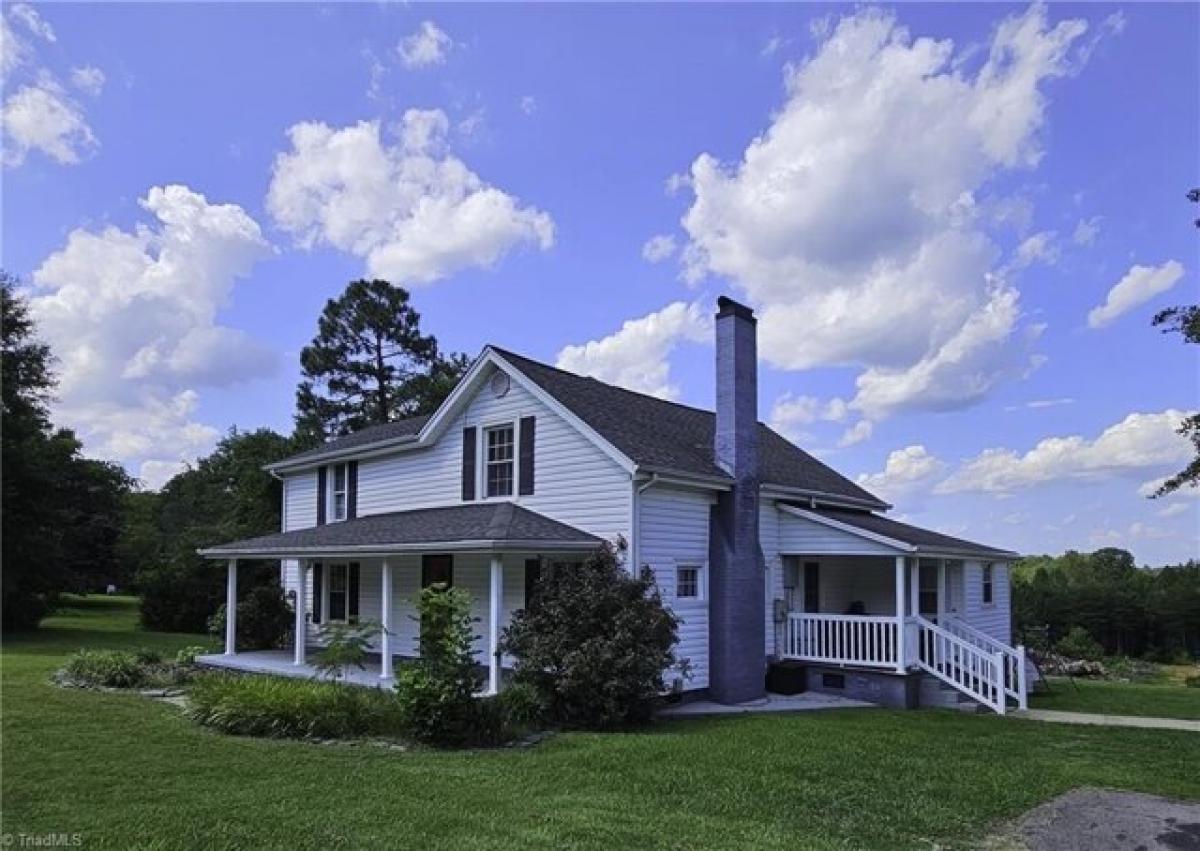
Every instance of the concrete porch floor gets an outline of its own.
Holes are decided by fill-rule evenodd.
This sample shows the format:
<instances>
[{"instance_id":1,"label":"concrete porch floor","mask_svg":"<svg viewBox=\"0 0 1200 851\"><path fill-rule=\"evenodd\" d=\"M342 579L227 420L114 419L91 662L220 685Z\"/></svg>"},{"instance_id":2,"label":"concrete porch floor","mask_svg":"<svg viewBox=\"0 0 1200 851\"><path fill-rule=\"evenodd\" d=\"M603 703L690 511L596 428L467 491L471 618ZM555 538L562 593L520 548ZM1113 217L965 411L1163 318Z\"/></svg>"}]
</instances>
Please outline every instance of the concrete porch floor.
<instances>
[{"instance_id":1,"label":"concrete porch floor","mask_svg":"<svg viewBox=\"0 0 1200 851\"><path fill-rule=\"evenodd\" d=\"M210 654L197 657L197 663L211 668L306 679L312 679L320 676L313 664L295 665L290 651L282 650L240 652L234 655ZM394 679L380 679L380 659L376 655L368 659L364 671L354 668L347 672L344 682L365 687L380 687L389 688L394 685ZM308 654L311 659L319 649L312 648ZM396 664L401 664L401 660L397 659Z\"/></svg>"}]
</instances>

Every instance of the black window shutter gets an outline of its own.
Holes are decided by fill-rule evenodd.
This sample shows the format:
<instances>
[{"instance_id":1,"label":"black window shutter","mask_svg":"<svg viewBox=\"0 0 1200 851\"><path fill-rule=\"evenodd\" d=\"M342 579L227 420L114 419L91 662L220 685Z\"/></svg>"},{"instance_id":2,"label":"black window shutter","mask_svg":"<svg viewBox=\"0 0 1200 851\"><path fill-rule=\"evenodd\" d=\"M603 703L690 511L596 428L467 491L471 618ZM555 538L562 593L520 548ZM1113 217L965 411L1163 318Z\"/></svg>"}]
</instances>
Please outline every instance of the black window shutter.
<instances>
[{"instance_id":1,"label":"black window shutter","mask_svg":"<svg viewBox=\"0 0 1200 851\"><path fill-rule=\"evenodd\" d=\"M326 521L327 487L327 467L322 466L318 468L317 487L317 518L316 522L318 526L325 525Z\"/></svg>"},{"instance_id":2,"label":"black window shutter","mask_svg":"<svg viewBox=\"0 0 1200 851\"><path fill-rule=\"evenodd\" d=\"M312 622L319 625L322 616L321 605L323 593L323 579L324 569L322 563L313 563L312 591ZM298 603L302 605L304 601Z\"/></svg>"},{"instance_id":3,"label":"black window shutter","mask_svg":"<svg viewBox=\"0 0 1200 851\"><path fill-rule=\"evenodd\" d=\"M360 576L360 564L356 562L350 562L348 572L348 620L352 622L356 622L359 614Z\"/></svg>"},{"instance_id":4,"label":"black window shutter","mask_svg":"<svg viewBox=\"0 0 1200 851\"><path fill-rule=\"evenodd\" d=\"M519 440L519 495L532 495L534 491L534 479L535 437L536 417L528 416L520 419Z\"/></svg>"},{"instance_id":5,"label":"black window shutter","mask_svg":"<svg viewBox=\"0 0 1200 851\"><path fill-rule=\"evenodd\" d=\"M541 580L542 564L541 560L537 558L525 560L524 593L524 607L528 608L536 596Z\"/></svg>"},{"instance_id":6,"label":"black window shutter","mask_svg":"<svg viewBox=\"0 0 1200 851\"><path fill-rule=\"evenodd\" d=\"M462 501L473 501L475 497L476 467L476 427L465 427L463 431L462 474Z\"/></svg>"},{"instance_id":7,"label":"black window shutter","mask_svg":"<svg viewBox=\"0 0 1200 851\"><path fill-rule=\"evenodd\" d=\"M350 460L347 465L347 519L354 519L357 515L358 462L357 460Z\"/></svg>"}]
</instances>

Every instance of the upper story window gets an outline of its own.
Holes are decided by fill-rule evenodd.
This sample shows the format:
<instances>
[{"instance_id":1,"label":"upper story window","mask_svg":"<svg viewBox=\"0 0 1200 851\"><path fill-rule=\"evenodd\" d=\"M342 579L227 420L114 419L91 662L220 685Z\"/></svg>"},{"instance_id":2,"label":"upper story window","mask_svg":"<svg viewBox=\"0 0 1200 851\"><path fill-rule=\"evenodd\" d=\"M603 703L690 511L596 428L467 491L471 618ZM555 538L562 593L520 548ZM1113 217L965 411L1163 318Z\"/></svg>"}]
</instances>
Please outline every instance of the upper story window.
<instances>
[{"instance_id":1,"label":"upper story window","mask_svg":"<svg viewBox=\"0 0 1200 851\"><path fill-rule=\"evenodd\" d=\"M348 480L346 464L338 464L332 466L332 482L330 502L330 513L333 520L338 521L345 520L347 516L348 494Z\"/></svg>"},{"instance_id":2,"label":"upper story window","mask_svg":"<svg viewBox=\"0 0 1200 851\"><path fill-rule=\"evenodd\" d=\"M514 429L512 424L490 427L484 431L485 445L485 493L487 497L504 497L513 495L514 471Z\"/></svg>"},{"instance_id":3,"label":"upper story window","mask_svg":"<svg viewBox=\"0 0 1200 851\"><path fill-rule=\"evenodd\" d=\"M993 595L994 591L993 580L993 565L989 563L985 563L982 568L982 601L984 605L993 604Z\"/></svg>"}]
</instances>

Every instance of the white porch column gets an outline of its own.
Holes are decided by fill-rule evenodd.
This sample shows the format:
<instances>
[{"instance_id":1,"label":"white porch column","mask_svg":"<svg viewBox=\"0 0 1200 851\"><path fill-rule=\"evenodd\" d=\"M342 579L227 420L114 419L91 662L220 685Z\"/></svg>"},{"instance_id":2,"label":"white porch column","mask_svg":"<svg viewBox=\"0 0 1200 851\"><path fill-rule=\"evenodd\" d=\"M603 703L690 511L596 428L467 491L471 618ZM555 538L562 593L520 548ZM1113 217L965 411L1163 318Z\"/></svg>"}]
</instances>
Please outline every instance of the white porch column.
<instances>
[{"instance_id":1,"label":"white porch column","mask_svg":"<svg viewBox=\"0 0 1200 851\"><path fill-rule=\"evenodd\" d=\"M906 665L905 630L905 609L904 580L905 558L898 555L895 559L895 602L896 624L896 669L898 673L904 673Z\"/></svg>"},{"instance_id":2,"label":"white porch column","mask_svg":"<svg viewBox=\"0 0 1200 851\"><path fill-rule=\"evenodd\" d=\"M393 664L391 640L392 620L392 566L386 558L381 564L381 622L382 626L380 679L393 679Z\"/></svg>"},{"instance_id":3,"label":"white porch column","mask_svg":"<svg viewBox=\"0 0 1200 851\"><path fill-rule=\"evenodd\" d=\"M941 627L944 624L946 609L946 559L938 559L937 587L937 609L938 623Z\"/></svg>"},{"instance_id":4,"label":"white porch column","mask_svg":"<svg viewBox=\"0 0 1200 851\"><path fill-rule=\"evenodd\" d=\"M489 693L494 694L499 693L501 680L500 635L501 606L503 585L503 556L494 553L491 560L489 622Z\"/></svg>"},{"instance_id":5,"label":"white porch column","mask_svg":"<svg viewBox=\"0 0 1200 851\"><path fill-rule=\"evenodd\" d=\"M237 559L230 559L228 563L227 580L226 620L225 629L225 648L224 655L229 656L235 655L236 651L237 579Z\"/></svg>"},{"instance_id":6,"label":"white porch column","mask_svg":"<svg viewBox=\"0 0 1200 851\"><path fill-rule=\"evenodd\" d=\"M309 568L309 562L301 559L298 563L295 608L295 630L294 665L305 665L306 637L307 587L307 572Z\"/></svg>"},{"instance_id":7,"label":"white porch column","mask_svg":"<svg viewBox=\"0 0 1200 851\"><path fill-rule=\"evenodd\" d=\"M910 600L910 607L909 611L912 616L916 617L920 615L920 575L919 571L920 559L915 557L911 560L909 568L910 582L909 588Z\"/></svg>"}]
</instances>

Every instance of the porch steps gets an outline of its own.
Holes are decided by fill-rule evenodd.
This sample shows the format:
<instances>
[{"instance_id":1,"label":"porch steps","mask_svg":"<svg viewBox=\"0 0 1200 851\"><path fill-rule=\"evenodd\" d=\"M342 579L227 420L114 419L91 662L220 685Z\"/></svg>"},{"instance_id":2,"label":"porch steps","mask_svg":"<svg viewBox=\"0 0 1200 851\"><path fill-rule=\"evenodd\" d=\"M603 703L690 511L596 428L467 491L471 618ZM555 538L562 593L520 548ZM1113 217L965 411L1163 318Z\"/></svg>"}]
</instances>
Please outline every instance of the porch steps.
<instances>
[{"instance_id":1,"label":"porch steps","mask_svg":"<svg viewBox=\"0 0 1200 851\"><path fill-rule=\"evenodd\" d=\"M950 709L970 713L977 713L986 711L985 707L959 690L937 678L927 674L922 674L919 684L919 705L924 708L939 708Z\"/></svg>"}]
</instances>

